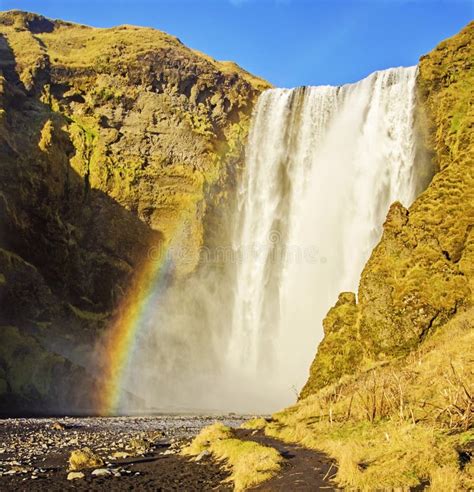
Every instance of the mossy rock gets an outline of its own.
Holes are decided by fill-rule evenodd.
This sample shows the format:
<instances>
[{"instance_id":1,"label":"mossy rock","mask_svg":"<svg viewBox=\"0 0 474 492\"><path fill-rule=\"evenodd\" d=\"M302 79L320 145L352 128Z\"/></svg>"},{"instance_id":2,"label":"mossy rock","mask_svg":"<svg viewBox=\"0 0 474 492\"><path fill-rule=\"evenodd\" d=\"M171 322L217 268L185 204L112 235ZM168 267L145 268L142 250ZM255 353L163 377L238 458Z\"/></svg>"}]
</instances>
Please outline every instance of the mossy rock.
<instances>
[{"instance_id":1,"label":"mossy rock","mask_svg":"<svg viewBox=\"0 0 474 492\"><path fill-rule=\"evenodd\" d=\"M4 368L6 379L11 392L26 400L35 401L45 401L54 391L55 383L55 375L59 366L64 365L64 360L59 356L51 354L42 347L33 337L22 335L17 327L9 326L1 326L0 330L2 342L0 349L0 359Z\"/></svg>"},{"instance_id":2,"label":"mossy rock","mask_svg":"<svg viewBox=\"0 0 474 492\"><path fill-rule=\"evenodd\" d=\"M374 363L403 356L416 348L457 314L469 308L474 290L474 105L474 21L457 35L443 42L434 50L420 60L417 82L418 94L418 123L438 171L429 185L407 211L399 202L392 205L385 222L383 236L364 268L359 285L357 305L345 302L343 310L339 301L324 320L325 335L311 368L310 376L301 396L307 396L323 386L336 381L343 374L350 374L362 369L366 363ZM341 347L358 347L343 354Z\"/></svg>"},{"instance_id":3,"label":"mossy rock","mask_svg":"<svg viewBox=\"0 0 474 492\"><path fill-rule=\"evenodd\" d=\"M10 395L31 409L44 408L46 398L57 409L57 391L69 392L75 386L78 405L84 404L95 383L93 377L81 372L72 359L87 367L90 362L86 357L118 309L123 298L154 250L187 251L173 256L170 276L179 281L198 269L202 247L212 244L223 219L222 210L228 207L235 176L242 164L244 142L248 133L251 113L259 93L270 85L231 63L222 63L184 46L177 38L153 29L124 26L101 30L18 11L0 12L0 269L0 324L16 327L14 332L0 331L0 365L8 363L7 379ZM23 368L10 357L16 342L38 367L34 374L27 359ZM0 400L0 412L13 407L6 399ZM54 353L54 347L67 355L60 361ZM81 385L70 385L74 378L81 378ZM56 390L50 378L57 377Z\"/></svg>"},{"instance_id":4,"label":"mossy rock","mask_svg":"<svg viewBox=\"0 0 474 492\"><path fill-rule=\"evenodd\" d=\"M311 377L301 392L300 397L303 398L336 380L345 374L351 373L361 362L363 355L362 344L359 339L357 328L358 312L355 294L350 292L345 292L340 294L336 305L331 308L323 322L324 332L324 338L318 348L317 355L310 369Z\"/></svg>"}]
</instances>

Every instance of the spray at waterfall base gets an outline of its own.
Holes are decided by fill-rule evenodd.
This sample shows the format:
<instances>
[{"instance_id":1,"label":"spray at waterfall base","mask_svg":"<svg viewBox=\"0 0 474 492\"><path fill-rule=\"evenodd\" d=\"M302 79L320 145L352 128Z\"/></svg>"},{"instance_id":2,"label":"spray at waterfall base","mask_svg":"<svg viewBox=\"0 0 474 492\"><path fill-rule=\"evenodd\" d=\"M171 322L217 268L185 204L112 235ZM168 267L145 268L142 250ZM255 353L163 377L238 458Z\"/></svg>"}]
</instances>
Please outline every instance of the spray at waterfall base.
<instances>
[{"instance_id":1,"label":"spray at waterfall base","mask_svg":"<svg viewBox=\"0 0 474 492\"><path fill-rule=\"evenodd\" d=\"M307 87L295 89L270 89L261 95L254 111L246 152L246 164L239 183L229 249L203 251L201 269L183 283L162 288L169 261L149 261L124 304L111 346L121 347L111 355L108 373L113 400L102 407L124 412L162 410L269 412L291 403L307 378L309 367L322 336L322 319L341 291L356 291L362 268L381 235L383 223L390 204L398 200L407 207L428 184L431 174L418 143L415 128L415 94L416 66L376 72L359 83L338 87ZM114 370L119 351L125 364ZM141 409L128 394L136 395L142 403Z\"/></svg>"}]
</instances>

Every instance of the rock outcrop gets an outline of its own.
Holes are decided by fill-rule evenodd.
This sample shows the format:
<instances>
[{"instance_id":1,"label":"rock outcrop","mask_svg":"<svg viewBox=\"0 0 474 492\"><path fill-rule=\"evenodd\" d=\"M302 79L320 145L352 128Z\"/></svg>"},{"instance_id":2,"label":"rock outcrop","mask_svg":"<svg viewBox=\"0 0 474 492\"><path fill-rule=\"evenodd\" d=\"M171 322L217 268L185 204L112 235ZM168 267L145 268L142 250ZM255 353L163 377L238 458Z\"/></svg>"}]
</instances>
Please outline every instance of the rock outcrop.
<instances>
[{"instance_id":1,"label":"rock outcrop","mask_svg":"<svg viewBox=\"0 0 474 492\"><path fill-rule=\"evenodd\" d=\"M399 202L392 205L384 225L383 237L373 252L362 273L356 303L354 294L346 293L341 295L335 307L330 310L324 322L325 337L312 364L308 381L301 393L302 398L337 380L342 376L394 357L404 355L416 347L435 330L439 329L458 312L471 305L474 288L474 109L474 23L470 23L461 33L443 42L433 51L420 59L418 79L419 122L438 170L429 186L407 211Z\"/></svg>"},{"instance_id":2,"label":"rock outcrop","mask_svg":"<svg viewBox=\"0 0 474 492\"><path fill-rule=\"evenodd\" d=\"M133 275L150 252L150 248L165 247L174 239L180 249L173 262L175 278L186 276L197 268L202 244L214 241L205 224L222 220L220 210L229 198L229 189L240 164L252 106L260 91L269 85L229 62L218 62L183 45L178 39L153 29L124 26L108 29L95 29L18 11L0 12L0 411L33 411L87 406L87 394L77 392L77 386L93 385L94 375L84 370L92 342L105 327Z\"/></svg>"}]
</instances>

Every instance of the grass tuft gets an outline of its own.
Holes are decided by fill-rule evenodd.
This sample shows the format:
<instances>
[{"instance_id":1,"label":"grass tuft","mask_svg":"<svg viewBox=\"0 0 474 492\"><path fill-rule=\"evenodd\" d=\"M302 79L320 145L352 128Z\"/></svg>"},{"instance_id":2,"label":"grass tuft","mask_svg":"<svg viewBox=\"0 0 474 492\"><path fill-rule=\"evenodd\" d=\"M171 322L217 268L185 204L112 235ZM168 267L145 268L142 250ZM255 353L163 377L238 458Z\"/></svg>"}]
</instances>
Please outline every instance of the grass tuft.
<instances>
[{"instance_id":1,"label":"grass tuft","mask_svg":"<svg viewBox=\"0 0 474 492\"><path fill-rule=\"evenodd\" d=\"M182 453L186 455L196 456L205 450L209 449L211 444L222 439L227 439L232 437L232 430L228 427L221 423L216 422L216 423L204 428L189 445L182 449Z\"/></svg>"},{"instance_id":2,"label":"grass tuft","mask_svg":"<svg viewBox=\"0 0 474 492\"><path fill-rule=\"evenodd\" d=\"M228 480L233 482L236 491L242 491L259 484L271 478L280 470L282 458L280 454L276 449L269 447L250 441L244 441L234 438L216 441L211 447L211 451L216 458L220 460L224 460L229 466L231 471L231 475Z\"/></svg>"},{"instance_id":3,"label":"grass tuft","mask_svg":"<svg viewBox=\"0 0 474 492\"><path fill-rule=\"evenodd\" d=\"M251 430L261 430L265 428L267 424L267 421L262 417L258 417L260 418L255 418L247 421L242 424L240 428Z\"/></svg>"},{"instance_id":4,"label":"grass tuft","mask_svg":"<svg viewBox=\"0 0 474 492\"><path fill-rule=\"evenodd\" d=\"M220 423L216 423L203 429L197 437L186 447L182 449L182 454L189 456L196 456L208 449L216 459L225 463L231 474L226 481L233 482L235 491L242 491L259 484L273 477L280 469L283 458L276 449L250 441L243 441L234 437L231 429Z\"/></svg>"}]
</instances>

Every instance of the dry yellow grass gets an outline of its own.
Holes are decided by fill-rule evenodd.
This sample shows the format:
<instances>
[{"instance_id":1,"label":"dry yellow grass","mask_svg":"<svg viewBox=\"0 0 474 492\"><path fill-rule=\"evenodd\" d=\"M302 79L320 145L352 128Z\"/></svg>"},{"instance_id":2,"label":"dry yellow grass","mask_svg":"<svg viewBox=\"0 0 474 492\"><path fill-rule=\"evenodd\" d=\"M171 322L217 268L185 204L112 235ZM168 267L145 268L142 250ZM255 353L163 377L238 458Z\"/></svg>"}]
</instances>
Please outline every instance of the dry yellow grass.
<instances>
[{"instance_id":1,"label":"dry yellow grass","mask_svg":"<svg viewBox=\"0 0 474 492\"><path fill-rule=\"evenodd\" d=\"M263 417L259 417L247 421L242 424L241 428L245 429L254 430L260 430L265 428L267 424L267 422Z\"/></svg>"},{"instance_id":2,"label":"dry yellow grass","mask_svg":"<svg viewBox=\"0 0 474 492\"><path fill-rule=\"evenodd\" d=\"M403 359L368 370L356 376L344 377L338 382L301 401L294 406L274 415L274 420L266 426L265 431L268 435L326 452L338 461L339 467L335 480L344 487L368 490L414 486L428 480L433 491L468 490L473 488L472 466L460 467L459 451L474 441L473 422L473 368L470 347L474 346L474 309L459 314L429 339L414 353Z\"/></svg>"},{"instance_id":3,"label":"dry yellow grass","mask_svg":"<svg viewBox=\"0 0 474 492\"><path fill-rule=\"evenodd\" d=\"M191 443L182 450L183 455L196 456L210 447L211 443L224 439L228 439L232 437L232 430L228 427L221 423L216 423L204 428L194 439Z\"/></svg>"},{"instance_id":4,"label":"dry yellow grass","mask_svg":"<svg viewBox=\"0 0 474 492\"><path fill-rule=\"evenodd\" d=\"M242 491L265 481L274 476L280 469L283 458L277 450L251 441L244 441L234 438L231 429L218 422L204 429L182 452L186 456L196 456L205 450L209 450L217 460L224 462L229 469L231 474L227 481L233 482L235 491Z\"/></svg>"},{"instance_id":5,"label":"dry yellow grass","mask_svg":"<svg viewBox=\"0 0 474 492\"><path fill-rule=\"evenodd\" d=\"M231 475L228 480L233 482L236 491L242 491L265 481L271 478L280 470L282 458L280 454L276 449L258 444L250 441L244 441L237 439L226 439L214 442L210 449L213 454L217 459L225 461L231 469Z\"/></svg>"}]
</instances>

